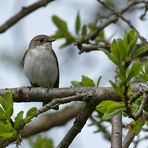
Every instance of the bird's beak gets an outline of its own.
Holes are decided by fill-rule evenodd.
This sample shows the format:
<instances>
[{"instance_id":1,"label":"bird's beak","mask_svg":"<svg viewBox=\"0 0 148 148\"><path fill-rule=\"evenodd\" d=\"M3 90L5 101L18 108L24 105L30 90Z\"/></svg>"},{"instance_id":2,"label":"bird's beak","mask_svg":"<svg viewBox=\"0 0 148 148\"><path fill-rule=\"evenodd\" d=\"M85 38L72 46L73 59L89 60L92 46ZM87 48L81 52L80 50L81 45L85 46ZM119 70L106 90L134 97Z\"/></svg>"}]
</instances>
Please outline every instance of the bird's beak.
<instances>
[{"instance_id":1,"label":"bird's beak","mask_svg":"<svg viewBox=\"0 0 148 148\"><path fill-rule=\"evenodd\" d=\"M54 42L56 40L51 38L47 41L50 42Z\"/></svg>"}]
</instances>

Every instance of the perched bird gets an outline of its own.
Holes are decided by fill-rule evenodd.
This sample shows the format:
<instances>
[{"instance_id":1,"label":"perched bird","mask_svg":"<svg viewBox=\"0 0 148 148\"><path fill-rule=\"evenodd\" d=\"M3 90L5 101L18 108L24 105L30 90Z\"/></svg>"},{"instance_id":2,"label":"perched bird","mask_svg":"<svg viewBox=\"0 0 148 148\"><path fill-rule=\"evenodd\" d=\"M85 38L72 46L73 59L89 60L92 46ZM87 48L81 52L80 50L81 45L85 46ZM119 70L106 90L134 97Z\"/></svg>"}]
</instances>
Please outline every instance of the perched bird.
<instances>
[{"instance_id":1,"label":"perched bird","mask_svg":"<svg viewBox=\"0 0 148 148\"><path fill-rule=\"evenodd\" d=\"M58 60L55 53L52 48L52 43L54 40L50 37L46 35L38 35L32 39L29 45L29 49L26 52L23 58L23 65L24 71L29 80L32 85L33 86L38 87L36 86L47 88L58 88L59 86L59 71Z\"/></svg>"}]
</instances>

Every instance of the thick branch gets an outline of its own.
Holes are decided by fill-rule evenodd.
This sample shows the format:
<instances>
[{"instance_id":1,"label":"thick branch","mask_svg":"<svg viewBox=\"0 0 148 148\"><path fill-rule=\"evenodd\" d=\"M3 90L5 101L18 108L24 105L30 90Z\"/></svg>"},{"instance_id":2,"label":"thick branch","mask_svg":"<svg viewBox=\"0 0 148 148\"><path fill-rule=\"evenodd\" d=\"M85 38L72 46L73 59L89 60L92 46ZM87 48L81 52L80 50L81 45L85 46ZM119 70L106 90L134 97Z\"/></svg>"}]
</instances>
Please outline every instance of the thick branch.
<instances>
[{"instance_id":1,"label":"thick branch","mask_svg":"<svg viewBox=\"0 0 148 148\"><path fill-rule=\"evenodd\" d=\"M77 106L72 105L68 107L67 107L62 110L55 113L46 114L42 116L38 119L37 119L30 124L25 126L23 130L21 132L21 136L25 138L27 138L28 137L44 131L50 130L52 128L57 126L61 126L65 124L67 122L73 118L78 114L80 110L80 106L79 105Z\"/></svg>"},{"instance_id":2,"label":"thick branch","mask_svg":"<svg viewBox=\"0 0 148 148\"><path fill-rule=\"evenodd\" d=\"M49 3L53 1L54 0L39 0L41 1L37 1L37 2L26 7L23 7L21 11L20 11L15 15L9 19L3 24L0 26L0 33L3 33L4 32L15 24L23 18L34 11L42 7L44 7Z\"/></svg>"},{"instance_id":3,"label":"thick branch","mask_svg":"<svg viewBox=\"0 0 148 148\"><path fill-rule=\"evenodd\" d=\"M111 144L111 148L122 148L122 113L121 112L119 113L115 116L112 118L112 131Z\"/></svg>"},{"instance_id":4,"label":"thick branch","mask_svg":"<svg viewBox=\"0 0 148 148\"><path fill-rule=\"evenodd\" d=\"M13 96L14 102L49 102L54 99L58 98L62 98L72 96L79 94L86 94L90 95L90 100L91 98L91 94L94 95L97 102L100 101L105 100L112 99L115 101L121 101L120 97L115 93L111 87L106 88L106 87L95 88L93 87L85 87L67 88L55 88L51 89L36 87L37 88L23 87L18 87L20 88L4 89L0 89L0 95L4 96L4 95L7 91L11 91L13 92ZM138 88L135 88L135 90L136 92Z\"/></svg>"}]
</instances>

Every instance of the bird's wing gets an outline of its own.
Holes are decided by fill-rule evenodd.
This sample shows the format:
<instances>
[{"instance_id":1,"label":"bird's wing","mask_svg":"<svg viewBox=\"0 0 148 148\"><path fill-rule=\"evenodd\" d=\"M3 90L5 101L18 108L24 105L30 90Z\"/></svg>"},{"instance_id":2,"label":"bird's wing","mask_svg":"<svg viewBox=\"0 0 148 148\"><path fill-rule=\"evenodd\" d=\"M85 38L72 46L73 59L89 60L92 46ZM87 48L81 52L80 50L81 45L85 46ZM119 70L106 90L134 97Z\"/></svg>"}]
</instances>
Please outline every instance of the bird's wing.
<instances>
[{"instance_id":1,"label":"bird's wing","mask_svg":"<svg viewBox=\"0 0 148 148\"><path fill-rule=\"evenodd\" d=\"M24 68L24 60L29 49L27 49L23 57L22 61L22 65Z\"/></svg>"}]
</instances>

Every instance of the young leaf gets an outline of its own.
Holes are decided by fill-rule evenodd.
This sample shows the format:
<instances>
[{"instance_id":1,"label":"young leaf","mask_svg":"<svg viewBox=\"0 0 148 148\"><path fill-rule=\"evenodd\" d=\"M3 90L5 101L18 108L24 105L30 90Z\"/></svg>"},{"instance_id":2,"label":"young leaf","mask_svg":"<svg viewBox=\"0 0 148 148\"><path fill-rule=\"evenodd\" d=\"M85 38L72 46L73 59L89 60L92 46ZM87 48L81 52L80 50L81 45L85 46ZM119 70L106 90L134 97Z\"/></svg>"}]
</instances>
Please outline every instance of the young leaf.
<instances>
[{"instance_id":1,"label":"young leaf","mask_svg":"<svg viewBox=\"0 0 148 148\"><path fill-rule=\"evenodd\" d=\"M139 134L142 129L143 126L145 122L143 118L140 117L139 119L134 122L134 134L137 135Z\"/></svg>"},{"instance_id":2,"label":"young leaf","mask_svg":"<svg viewBox=\"0 0 148 148\"><path fill-rule=\"evenodd\" d=\"M135 62L132 66L132 67L128 69L127 74L127 79L130 80L134 77L135 77L139 74L142 69L142 64L139 62Z\"/></svg>"},{"instance_id":3,"label":"young leaf","mask_svg":"<svg viewBox=\"0 0 148 148\"><path fill-rule=\"evenodd\" d=\"M35 141L30 141L31 148L54 148L53 140L46 137L38 136Z\"/></svg>"},{"instance_id":4,"label":"young leaf","mask_svg":"<svg viewBox=\"0 0 148 148\"><path fill-rule=\"evenodd\" d=\"M32 118L36 115L38 111L36 107L32 107L27 113L25 118L24 119L25 124L26 123L30 122Z\"/></svg>"},{"instance_id":5,"label":"young leaf","mask_svg":"<svg viewBox=\"0 0 148 148\"><path fill-rule=\"evenodd\" d=\"M82 86L80 82L76 81L71 81L72 86L74 87L78 87Z\"/></svg>"},{"instance_id":6,"label":"young leaf","mask_svg":"<svg viewBox=\"0 0 148 148\"><path fill-rule=\"evenodd\" d=\"M134 58L138 57L142 55L146 52L148 51L148 45L145 45L137 49L136 50L133 54L133 58Z\"/></svg>"},{"instance_id":7,"label":"young leaf","mask_svg":"<svg viewBox=\"0 0 148 148\"><path fill-rule=\"evenodd\" d=\"M84 24L82 28L82 34L83 36L87 35L87 26Z\"/></svg>"},{"instance_id":8,"label":"young leaf","mask_svg":"<svg viewBox=\"0 0 148 148\"><path fill-rule=\"evenodd\" d=\"M59 17L54 15L53 17L52 15L52 19L54 23L61 32L66 33L68 32L67 24L64 20Z\"/></svg>"},{"instance_id":9,"label":"young leaf","mask_svg":"<svg viewBox=\"0 0 148 148\"><path fill-rule=\"evenodd\" d=\"M97 87L99 87L101 79L102 79L102 76L100 76L97 81L96 86Z\"/></svg>"},{"instance_id":10,"label":"young leaf","mask_svg":"<svg viewBox=\"0 0 148 148\"><path fill-rule=\"evenodd\" d=\"M79 33L81 25L81 22L79 12L78 12L76 17L75 26L75 30L77 34Z\"/></svg>"},{"instance_id":11,"label":"young leaf","mask_svg":"<svg viewBox=\"0 0 148 148\"><path fill-rule=\"evenodd\" d=\"M97 107L96 105L96 110L100 111L100 112L109 114L116 110L121 109L123 109L125 105L124 104L123 102L118 102L110 100L105 100L107 101L102 101Z\"/></svg>"},{"instance_id":12,"label":"young leaf","mask_svg":"<svg viewBox=\"0 0 148 148\"><path fill-rule=\"evenodd\" d=\"M16 129L21 125L23 125L24 122L23 117L23 113L25 112L21 111L17 114L17 115L15 119L14 126L15 130Z\"/></svg>"},{"instance_id":13,"label":"young leaf","mask_svg":"<svg viewBox=\"0 0 148 148\"><path fill-rule=\"evenodd\" d=\"M102 117L102 120L110 120L111 119L117 114L121 111L122 111L122 108L118 108L120 109L117 109L110 113L104 113Z\"/></svg>"},{"instance_id":14,"label":"young leaf","mask_svg":"<svg viewBox=\"0 0 148 148\"><path fill-rule=\"evenodd\" d=\"M123 97L124 90L124 86L120 85L120 86L113 82L114 81L109 81L113 88L118 94L120 97Z\"/></svg>"},{"instance_id":15,"label":"young leaf","mask_svg":"<svg viewBox=\"0 0 148 148\"><path fill-rule=\"evenodd\" d=\"M82 75L82 82L81 82L83 86L90 86L95 87L95 84L93 80L86 76Z\"/></svg>"},{"instance_id":16,"label":"young leaf","mask_svg":"<svg viewBox=\"0 0 148 148\"><path fill-rule=\"evenodd\" d=\"M12 92L7 92L5 95L4 99L5 101L4 100L6 107L6 113L5 113L9 119L13 114L13 103Z\"/></svg>"}]
</instances>

